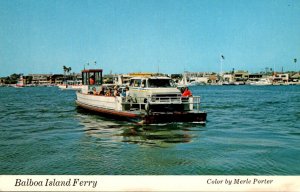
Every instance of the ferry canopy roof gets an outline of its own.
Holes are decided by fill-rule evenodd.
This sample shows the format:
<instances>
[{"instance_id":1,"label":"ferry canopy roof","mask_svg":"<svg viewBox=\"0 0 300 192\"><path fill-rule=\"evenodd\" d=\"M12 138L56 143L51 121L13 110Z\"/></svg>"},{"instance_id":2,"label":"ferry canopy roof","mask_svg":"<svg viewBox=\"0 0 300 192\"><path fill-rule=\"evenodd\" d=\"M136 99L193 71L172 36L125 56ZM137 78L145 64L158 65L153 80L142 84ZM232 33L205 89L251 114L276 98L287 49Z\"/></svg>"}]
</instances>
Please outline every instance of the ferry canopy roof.
<instances>
[{"instance_id":1,"label":"ferry canopy roof","mask_svg":"<svg viewBox=\"0 0 300 192\"><path fill-rule=\"evenodd\" d=\"M136 76L138 77L134 77L130 79L171 79L171 78L163 76L149 76L151 77L145 76Z\"/></svg>"},{"instance_id":2,"label":"ferry canopy roof","mask_svg":"<svg viewBox=\"0 0 300 192\"><path fill-rule=\"evenodd\" d=\"M96 72L101 72L104 70L100 69L86 69L81 71L83 72L81 73L85 73Z\"/></svg>"}]
</instances>

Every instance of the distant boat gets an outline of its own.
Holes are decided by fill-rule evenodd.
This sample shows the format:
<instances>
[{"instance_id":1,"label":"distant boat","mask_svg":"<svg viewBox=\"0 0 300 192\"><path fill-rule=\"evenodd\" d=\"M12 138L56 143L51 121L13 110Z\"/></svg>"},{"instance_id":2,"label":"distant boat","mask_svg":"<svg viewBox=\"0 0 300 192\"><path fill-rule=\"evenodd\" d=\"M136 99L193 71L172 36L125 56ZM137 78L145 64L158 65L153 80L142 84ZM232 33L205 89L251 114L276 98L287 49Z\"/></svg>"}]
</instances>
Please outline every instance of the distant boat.
<instances>
[{"instance_id":1,"label":"distant boat","mask_svg":"<svg viewBox=\"0 0 300 192\"><path fill-rule=\"evenodd\" d=\"M57 85L59 89L64 90L81 90L82 89L82 85L75 85L61 84L62 85Z\"/></svg>"},{"instance_id":2,"label":"distant boat","mask_svg":"<svg viewBox=\"0 0 300 192\"><path fill-rule=\"evenodd\" d=\"M241 81L238 81L234 82L234 85L245 85L245 82Z\"/></svg>"},{"instance_id":3,"label":"distant boat","mask_svg":"<svg viewBox=\"0 0 300 192\"><path fill-rule=\"evenodd\" d=\"M229 82L227 81L225 81L221 83L223 84L221 85L233 85Z\"/></svg>"},{"instance_id":4,"label":"distant boat","mask_svg":"<svg viewBox=\"0 0 300 192\"><path fill-rule=\"evenodd\" d=\"M18 81L15 86L17 88L21 88L25 87L23 76L21 75L19 79L18 80Z\"/></svg>"},{"instance_id":5,"label":"distant boat","mask_svg":"<svg viewBox=\"0 0 300 192\"><path fill-rule=\"evenodd\" d=\"M266 85L272 85L272 83L269 79L263 78L258 81L248 83L251 85L265 86Z\"/></svg>"},{"instance_id":6,"label":"distant boat","mask_svg":"<svg viewBox=\"0 0 300 192\"><path fill-rule=\"evenodd\" d=\"M62 84L59 84L57 85L59 89L64 90L81 90L82 88L82 86L81 81L72 81L68 80L68 81Z\"/></svg>"},{"instance_id":7,"label":"distant boat","mask_svg":"<svg viewBox=\"0 0 300 192\"><path fill-rule=\"evenodd\" d=\"M187 74L183 74L183 78L182 79L177 85L177 87L187 87L200 85L200 83L199 83L194 80L189 80L188 82L186 75Z\"/></svg>"}]
</instances>

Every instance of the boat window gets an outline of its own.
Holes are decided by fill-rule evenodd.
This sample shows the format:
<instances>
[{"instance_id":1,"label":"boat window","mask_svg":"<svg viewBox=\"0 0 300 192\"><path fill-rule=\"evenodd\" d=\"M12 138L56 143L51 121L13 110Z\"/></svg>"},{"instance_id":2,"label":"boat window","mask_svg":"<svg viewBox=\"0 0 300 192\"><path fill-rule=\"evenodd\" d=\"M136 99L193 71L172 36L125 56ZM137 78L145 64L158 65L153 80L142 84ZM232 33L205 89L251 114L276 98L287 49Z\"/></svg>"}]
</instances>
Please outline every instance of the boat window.
<instances>
[{"instance_id":1,"label":"boat window","mask_svg":"<svg viewBox=\"0 0 300 192\"><path fill-rule=\"evenodd\" d=\"M136 87L140 87L141 83L141 79L135 79L134 81L134 85L132 86Z\"/></svg>"},{"instance_id":2,"label":"boat window","mask_svg":"<svg viewBox=\"0 0 300 192\"><path fill-rule=\"evenodd\" d=\"M146 87L146 80L144 79L141 84L141 87L144 88Z\"/></svg>"},{"instance_id":3,"label":"boat window","mask_svg":"<svg viewBox=\"0 0 300 192\"><path fill-rule=\"evenodd\" d=\"M88 84L87 78L87 74L86 73L82 73L82 84L86 85L87 84Z\"/></svg>"},{"instance_id":4,"label":"boat window","mask_svg":"<svg viewBox=\"0 0 300 192\"><path fill-rule=\"evenodd\" d=\"M102 83L102 71L83 71L82 74L82 84L85 85L101 85ZM80 84L79 81L78 84Z\"/></svg>"},{"instance_id":5,"label":"boat window","mask_svg":"<svg viewBox=\"0 0 300 192\"><path fill-rule=\"evenodd\" d=\"M148 86L152 88L157 87L174 87L174 84L172 80L170 79L149 79L148 82Z\"/></svg>"},{"instance_id":6,"label":"boat window","mask_svg":"<svg viewBox=\"0 0 300 192\"><path fill-rule=\"evenodd\" d=\"M131 79L130 82L129 86L131 86L131 88L134 84L134 79Z\"/></svg>"},{"instance_id":7,"label":"boat window","mask_svg":"<svg viewBox=\"0 0 300 192\"><path fill-rule=\"evenodd\" d=\"M95 73L95 80L97 85L101 85L102 84L101 73L99 72L100 73Z\"/></svg>"},{"instance_id":8,"label":"boat window","mask_svg":"<svg viewBox=\"0 0 300 192\"><path fill-rule=\"evenodd\" d=\"M95 83L95 73L89 73L89 85L94 85Z\"/></svg>"}]
</instances>

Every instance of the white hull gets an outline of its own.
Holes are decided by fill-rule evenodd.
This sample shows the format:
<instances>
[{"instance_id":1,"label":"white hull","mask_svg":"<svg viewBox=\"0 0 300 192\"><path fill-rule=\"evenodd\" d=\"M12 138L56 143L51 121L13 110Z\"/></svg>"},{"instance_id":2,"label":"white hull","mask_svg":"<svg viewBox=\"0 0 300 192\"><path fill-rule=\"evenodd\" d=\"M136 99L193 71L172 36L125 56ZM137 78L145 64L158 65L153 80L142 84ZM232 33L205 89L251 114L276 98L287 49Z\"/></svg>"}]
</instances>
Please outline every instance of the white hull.
<instances>
[{"instance_id":1,"label":"white hull","mask_svg":"<svg viewBox=\"0 0 300 192\"><path fill-rule=\"evenodd\" d=\"M102 96L85 94L78 92L76 92L77 97L77 101L84 104L95 107L100 108L111 110L120 111L122 111L122 98L120 97L106 96Z\"/></svg>"},{"instance_id":2,"label":"white hull","mask_svg":"<svg viewBox=\"0 0 300 192\"><path fill-rule=\"evenodd\" d=\"M23 80L23 76L20 76L20 77L16 85L14 86L17 88L23 88L25 85Z\"/></svg>"},{"instance_id":3,"label":"white hull","mask_svg":"<svg viewBox=\"0 0 300 192\"><path fill-rule=\"evenodd\" d=\"M22 85L16 85L13 87L18 88L24 88L24 85L20 86Z\"/></svg>"},{"instance_id":4,"label":"white hull","mask_svg":"<svg viewBox=\"0 0 300 192\"><path fill-rule=\"evenodd\" d=\"M273 85L271 84L273 83L263 83L258 82L254 83L250 83L250 85L259 86Z\"/></svg>"},{"instance_id":5,"label":"white hull","mask_svg":"<svg viewBox=\"0 0 300 192\"><path fill-rule=\"evenodd\" d=\"M262 79L256 82L250 82L250 85L264 86L268 85L272 85L272 83L267 79Z\"/></svg>"},{"instance_id":6,"label":"white hull","mask_svg":"<svg viewBox=\"0 0 300 192\"><path fill-rule=\"evenodd\" d=\"M85 94L78 92L76 93L77 97L76 104L81 107L98 113L107 115L112 116L119 119L124 119L134 122L138 124L152 124L174 122L187 122L204 123L206 120L206 113L199 111L183 111L175 113L158 112L147 114L144 110L132 111L131 112L130 108L125 109L125 103L122 104L122 97L114 97L91 95Z\"/></svg>"},{"instance_id":7,"label":"white hull","mask_svg":"<svg viewBox=\"0 0 300 192\"><path fill-rule=\"evenodd\" d=\"M59 88L62 90L81 90L82 88L82 86L80 85L58 85L58 89Z\"/></svg>"},{"instance_id":8,"label":"white hull","mask_svg":"<svg viewBox=\"0 0 300 192\"><path fill-rule=\"evenodd\" d=\"M130 88L128 93L126 90L126 94L129 93L130 97L112 96L103 96L103 94L109 95L107 91L112 88L108 86L103 86L102 81L102 70L98 69L82 70L83 84L81 91L76 92L77 99L76 104L80 107L100 114L104 116L113 116L114 118L123 119L135 122L139 124L150 124L170 122L202 122L206 120L206 113L199 111L200 98L198 96L198 102L193 101L193 98L181 98L180 92L175 88L171 88L166 84L170 82L169 78L163 77L150 79L153 81L148 81L149 79L141 78L143 79L137 77L130 80ZM191 110L194 104L197 105L197 111ZM101 93L101 96L96 94Z\"/></svg>"}]
</instances>

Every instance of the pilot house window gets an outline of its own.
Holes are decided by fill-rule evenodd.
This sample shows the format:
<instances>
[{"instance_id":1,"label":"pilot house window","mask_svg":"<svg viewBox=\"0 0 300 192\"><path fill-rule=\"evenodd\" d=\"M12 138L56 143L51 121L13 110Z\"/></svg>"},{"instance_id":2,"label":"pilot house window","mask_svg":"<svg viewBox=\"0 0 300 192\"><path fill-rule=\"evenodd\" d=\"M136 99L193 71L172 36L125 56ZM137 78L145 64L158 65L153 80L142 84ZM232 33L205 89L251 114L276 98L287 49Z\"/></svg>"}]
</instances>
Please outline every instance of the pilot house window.
<instances>
[{"instance_id":1,"label":"pilot house window","mask_svg":"<svg viewBox=\"0 0 300 192\"><path fill-rule=\"evenodd\" d=\"M133 79L132 81L131 79L130 86L135 87L140 87L141 83L141 79Z\"/></svg>"}]
</instances>

